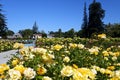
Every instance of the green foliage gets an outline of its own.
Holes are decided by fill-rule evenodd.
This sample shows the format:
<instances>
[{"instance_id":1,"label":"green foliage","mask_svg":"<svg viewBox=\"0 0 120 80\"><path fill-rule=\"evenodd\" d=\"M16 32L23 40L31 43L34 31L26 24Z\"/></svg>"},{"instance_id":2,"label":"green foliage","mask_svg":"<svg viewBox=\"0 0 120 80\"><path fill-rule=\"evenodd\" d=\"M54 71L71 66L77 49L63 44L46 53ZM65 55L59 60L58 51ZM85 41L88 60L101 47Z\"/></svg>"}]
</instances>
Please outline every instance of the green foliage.
<instances>
[{"instance_id":1,"label":"green foliage","mask_svg":"<svg viewBox=\"0 0 120 80\"><path fill-rule=\"evenodd\" d=\"M6 31L7 33L8 28L6 27L6 23L5 19L6 21L4 14L2 12L2 8L1 10L2 5L0 3L0 35L2 38L6 38L7 34Z\"/></svg>"},{"instance_id":2,"label":"green foliage","mask_svg":"<svg viewBox=\"0 0 120 80\"><path fill-rule=\"evenodd\" d=\"M64 37L67 38L74 38L75 36L75 30L73 28L69 30L70 31L65 32Z\"/></svg>"},{"instance_id":3,"label":"green foliage","mask_svg":"<svg viewBox=\"0 0 120 80\"><path fill-rule=\"evenodd\" d=\"M64 33L63 31L62 33L62 29L57 29L59 30L55 32L51 31L50 30L49 35L55 35L53 36L59 38L63 37Z\"/></svg>"},{"instance_id":4,"label":"green foliage","mask_svg":"<svg viewBox=\"0 0 120 80\"><path fill-rule=\"evenodd\" d=\"M30 39L32 37L33 33L34 32L30 29L26 29L24 30L20 30L19 32L22 36L22 37L26 39Z\"/></svg>"},{"instance_id":5,"label":"green foliage","mask_svg":"<svg viewBox=\"0 0 120 80\"><path fill-rule=\"evenodd\" d=\"M48 37L47 36L47 35L44 31L43 29L42 31L38 32L38 34L42 34L42 38Z\"/></svg>"},{"instance_id":6,"label":"green foliage","mask_svg":"<svg viewBox=\"0 0 120 80\"><path fill-rule=\"evenodd\" d=\"M87 31L88 23L88 19L86 9L86 2L84 5L84 15L83 19L82 30L78 32L80 37L87 37ZM82 34L82 35L81 36L81 34Z\"/></svg>"},{"instance_id":7,"label":"green foliage","mask_svg":"<svg viewBox=\"0 0 120 80\"><path fill-rule=\"evenodd\" d=\"M106 34L110 37L114 37L112 38L119 37L120 37L120 24L119 23L111 24L110 23L106 25L105 30L106 28Z\"/></svg>"},{"instance_id":8,"label":"green foliage","mask_svg":"<svg viewBox=\"0 0 120 80\"><path fill-rule=\"evenodd\" d=\"M80 70L81 68L85 68L91 70L96 70L91 73L94 73L95 75L95 78L90 80L108 80L112 78L112 77L116 77L116 75L112 75L115 74L120 70L119 64L120 58L120 48L116 45L115 45L111 43L116 43L120 41L120 39L119 38L115 39L111 38L112 39L91 39L77 38L71 39L73 38L56 38L50 39L46 38L42 39L44 38L37 40L37 44L40 42L41 42L45 45L38 44L37 47L38 48L24 48L20 50L18 54L13 57L8 63L10 67L10 69L15 69L16 66L13 66L13 62L14 60L18 60L18 63L15 65L23 65L26 69L29 68L33 69L36 73L36 75L33 80L42 80L43 78L43 77L47 76L53 80L77 80L72 78L75 75L69 76L63 76L61 72L64 67L69 66L73 68L71 69L75 72L72 74L76 74L75 70L81 71L79 72L80 76L79 75L77 76L79 80L79 77L85 73L88 73ZM44 74L40 74L38 73L38 69L39 67L43 67L45 68L39 71L41 72L45 72ZM22 76L21 80L27 80L25 76L24 75L26 74L22 74ZM65 73L68 74L69 74L69 69L66 69ZM109 55L106 56L104 52L105 50ZM69 59L67 62L64 57L68 57ZM110 69L107 67L111 67L112 65L114 68L115 69ZM56 45L63 47L58 50L59 47L58 46L55 48ZM84 43L84 47L80 47L81 43L83 45ZM93 53L89 50L92 49ZM47 72L43 70L46 69L47 71ZM32 58L31 55L34 55ZM96 75L95 72L96 71L97 74ZM90 73L86 75L88 76ZM117 74L118 78L119 76ZM96 53L97 50L97 55ZM95 54L94 52L95 50ZM115 60L114 58L115 56ZM85 80L84 78L83 80ZM110 46L107 46L108 45ZM52 56L49 56L50 55ZM21 68L20 69L21 71Z\"/></svg>"},{"instance_id":9,"label":"green foliage","mask_svg":"<svg viewBox=\"0 0 120 80\"><path fill-rule=\"evenodd\" d=\"M14 42L9 40L0 40L0 52L7 51L8 50L12 50L13 48L13 46Z\"/></svg>"},{"instance_id":10,"label":"green foliage","mask_svg":"<svg viewBox=\"0 0 120 80\"><path fill-rule=\"evenodd\" d=\"M8 30L7 32L7 36L11 36L15 33L11 30Z\"/></svg>"},{"instance_id":11,"label":"green foliage","mask_svg":"<svg viewBox=\"0 0 120 80\"><path fill-rule=\"evenodd\" d=\"M89 5L89 16L88 29L88 37L92 37L90 36L94 33L100 33L104 31L104 29L102 19L104 18L105 12L102 8L100 2L98 2L94 1L93 3Z\"/></svg>"},{"instance_id":12,"label":"green foliage","mask_svg":"<svg viewBox=\"0 0 120 80\"><path fill-rule=\"evenodd\" d=\"M69 45L69 43L74 43L79 44L79 43L83 44L87 47L89 48L93 46L99 46L105 48L112 46L119 46L120 44L120 39L119 38L115 38L101 39L94 39L80 38L72 38L74 39L70 38L54 38L50 39L46 38L41 38L43 39L38 39L36 42L36 46L39 47L45 47L49 46L53 44L60 44Z\"/></svg>"}]
</instances>

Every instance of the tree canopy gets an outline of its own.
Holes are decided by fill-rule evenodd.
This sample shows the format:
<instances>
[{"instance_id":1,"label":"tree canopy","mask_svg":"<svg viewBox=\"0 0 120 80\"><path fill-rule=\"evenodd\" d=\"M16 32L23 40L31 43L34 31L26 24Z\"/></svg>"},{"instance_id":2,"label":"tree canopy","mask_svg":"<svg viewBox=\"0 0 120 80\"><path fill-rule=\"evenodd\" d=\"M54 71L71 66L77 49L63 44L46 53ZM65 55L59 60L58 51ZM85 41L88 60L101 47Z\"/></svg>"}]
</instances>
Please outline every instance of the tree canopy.
<instances>
[{"instance_id":1,"label":"tree canopy","mask_svg":"<svg viewBox=\"0 0 120 80\"><path fill-rule=\"evenodd\" d=\"M2 8L1 10L2 5L0 3L0 35L2 38L6 38L7 34L7 30L8 30L6 23L6 18L4 14L2 12Z\"/></svg>"},{"instance_id":2,"label":"tree canopy","mask_svg":"<svg viewBox=\"0 0 120 80\"><path fill-rule=\"evenodd\" d=\"M86 8L86 1L84 4L84 13L83 17L84 15L83 20L82 29L83 30L78 33L80 37L87 37L87 33L88 21L87 13ZM79 34L83 33L82 34L82 35Z\"/></svg>"},{"instance_id":3,"label":"tree canopy","mask_svg":"<svg viewBox=\"0 0 120 80\"><path fill-rule=\"evenodd\" d=\"M88 37L92 37L90 36L94 33L100 33L104 31L104 29L102 19L103 19L105 15L105 11L103 10L100 2L97 2L94 0L93 3L92 2L89 6L89 16L88 27L88 31L87 29L88 33Z\"/></svg>"},{"instance_id":4,"label":"tree canopy","mask_svg":"<svg viewBox=\"0 0 120 80\"><path fill-rule=\"evenodd\" d=\"M22 36L22 37L27 39L32 38L33 32L31 29L26 29L24 30L20 30L19 32Z\"/></svg>"}]
</instances>

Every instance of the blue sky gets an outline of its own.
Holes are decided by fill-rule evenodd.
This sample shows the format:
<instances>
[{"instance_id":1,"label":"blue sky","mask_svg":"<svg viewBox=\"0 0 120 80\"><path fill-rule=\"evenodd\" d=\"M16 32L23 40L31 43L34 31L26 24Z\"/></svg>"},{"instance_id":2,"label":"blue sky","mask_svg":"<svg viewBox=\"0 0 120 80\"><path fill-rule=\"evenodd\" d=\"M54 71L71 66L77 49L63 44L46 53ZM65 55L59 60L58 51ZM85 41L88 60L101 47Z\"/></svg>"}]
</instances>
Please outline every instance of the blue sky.
<instances>
[{"instance_id":1,"label":"blue sky","mask_svg":"<svg viewBox=\"0 0 120 80\"><path fill-rule=\"evenodd\" d=\"M57 31L60 27L64 33L64 31L66 31L71 30L69 29L74 28L76 32L77 31L81 29L81 25L83 21L83 12L84 2L86 1L87 5L87 9L89 5L94 0L0 0L0 3L4 6L1 8L5 11L3 13L5 14L7 21L6 20L8 29L15 31L13 32L18 32L19 30L26 29L32 29L34 22L36 21L39 28L39 31L44 30L47 34L48 32L49 31ZM120 0L95 0L102 3L102 7L105 11L105 17L103 20L105 24L110 23L120 23L120 12L119 8Z\"/></svg>"}]
</instances>

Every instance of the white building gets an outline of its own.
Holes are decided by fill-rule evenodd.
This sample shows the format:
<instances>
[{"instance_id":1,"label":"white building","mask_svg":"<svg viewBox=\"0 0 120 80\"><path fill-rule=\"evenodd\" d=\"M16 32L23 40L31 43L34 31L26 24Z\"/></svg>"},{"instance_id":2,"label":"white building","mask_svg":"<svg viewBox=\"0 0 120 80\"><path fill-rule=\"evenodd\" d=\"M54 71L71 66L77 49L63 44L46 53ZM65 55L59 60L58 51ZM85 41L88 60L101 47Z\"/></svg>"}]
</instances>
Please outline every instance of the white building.
<instances>
[{"instance_id":1,"label":"white building","mask_svg":"<svg viewBox=\"0 0 120 80\"><path fill-rule=\"evenodd\" d=\"M33 34L33 39L35 39L42 38L42 34Z\"/></svg>"}]
</instances>

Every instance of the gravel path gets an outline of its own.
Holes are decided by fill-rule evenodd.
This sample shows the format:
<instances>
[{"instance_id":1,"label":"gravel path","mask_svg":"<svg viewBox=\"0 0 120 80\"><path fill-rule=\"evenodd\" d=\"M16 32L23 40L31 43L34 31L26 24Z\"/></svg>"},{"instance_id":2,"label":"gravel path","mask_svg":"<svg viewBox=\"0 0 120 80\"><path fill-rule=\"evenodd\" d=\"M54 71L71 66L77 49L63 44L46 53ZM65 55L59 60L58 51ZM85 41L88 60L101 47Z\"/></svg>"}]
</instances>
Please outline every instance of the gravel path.
<instances>
[{"instance_id":1,"label":"gravel path","mask_svg":"<svg viewBox=\"0 0 120 80\"><path fill-rule=\"evenodd\" d=\"M11 54L16 54L17 50L11 50L9 51L1 52L0 55L0 64L6 63L12 56Z\"/></svg>"}]
</instances>

